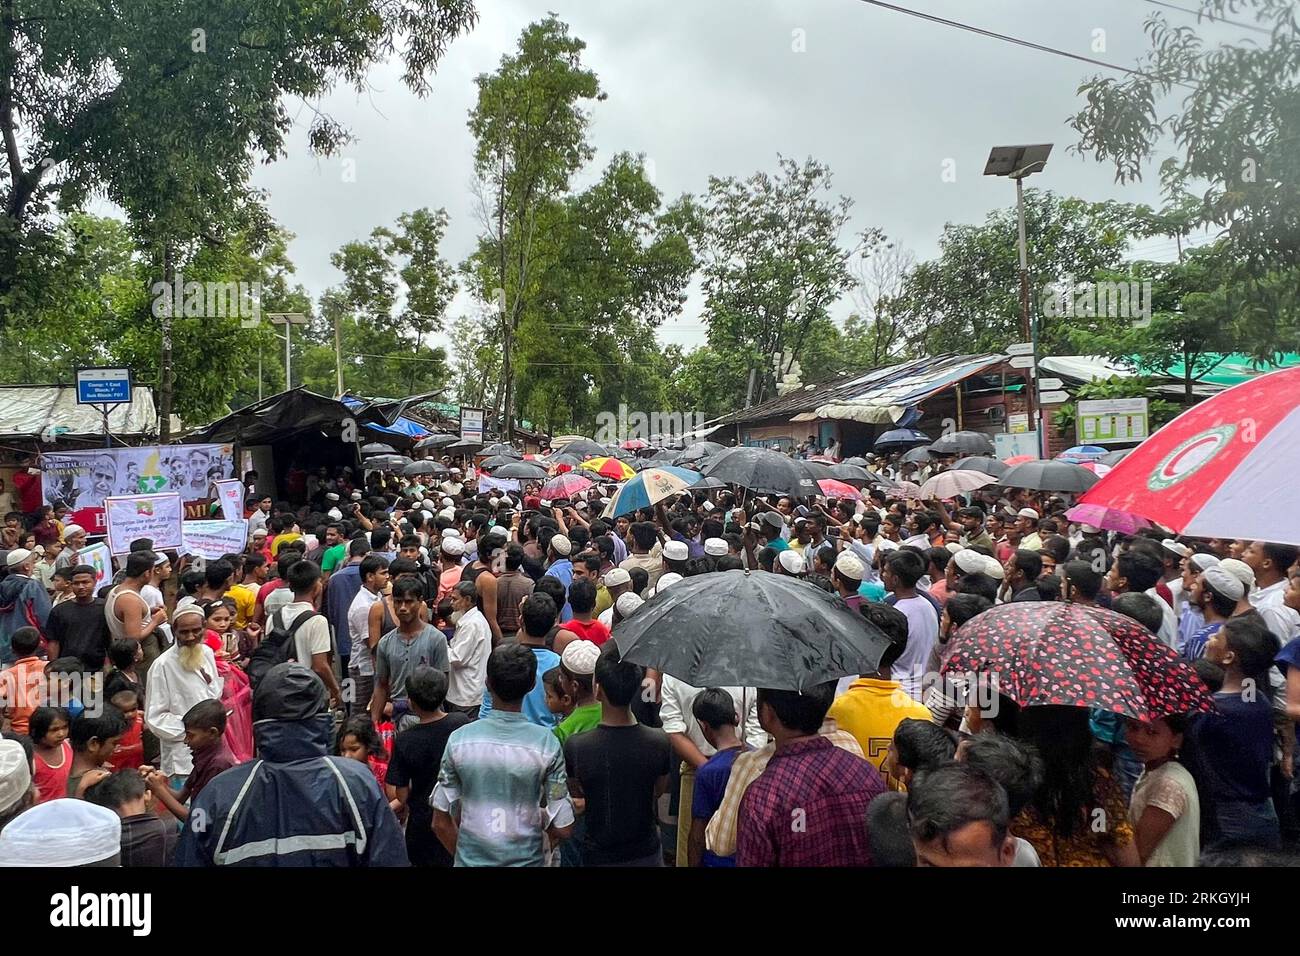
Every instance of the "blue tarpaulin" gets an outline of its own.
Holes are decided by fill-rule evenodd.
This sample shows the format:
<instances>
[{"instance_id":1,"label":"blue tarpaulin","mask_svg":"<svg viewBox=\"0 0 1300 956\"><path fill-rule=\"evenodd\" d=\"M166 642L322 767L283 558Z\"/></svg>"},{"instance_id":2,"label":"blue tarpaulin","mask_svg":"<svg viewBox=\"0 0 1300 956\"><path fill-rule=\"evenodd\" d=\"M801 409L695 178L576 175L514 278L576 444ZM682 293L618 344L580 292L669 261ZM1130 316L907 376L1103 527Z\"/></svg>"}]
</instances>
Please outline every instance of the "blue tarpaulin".
<instances>
[{"instance_id":1,"label":"blue tarpaulin","mask_svg":"<svg viewBox=\"0 0 1300 956\"><path fill-rule=\"evenodd\" d=\"M390 427L374 423L366 423L363 427L369 431L379 434L396 435L418 440L432 433L428 429L414 421L403 417L398 417ZM355 410L360 409L370 403L352 396L345 396L340 400L349 408Z\"/></svg>"}]
</instances>

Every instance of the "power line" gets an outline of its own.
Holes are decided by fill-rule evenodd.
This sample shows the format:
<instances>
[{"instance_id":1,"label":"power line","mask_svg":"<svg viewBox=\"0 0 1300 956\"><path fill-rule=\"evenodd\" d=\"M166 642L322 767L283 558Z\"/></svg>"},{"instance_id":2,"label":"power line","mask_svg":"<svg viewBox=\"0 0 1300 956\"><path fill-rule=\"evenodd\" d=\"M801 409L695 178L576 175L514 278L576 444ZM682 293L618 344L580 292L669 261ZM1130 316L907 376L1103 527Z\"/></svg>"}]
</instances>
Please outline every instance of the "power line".
<instances>
[{"instance_id":1,"label":"power line","mask_svg":"<svg viewBox=\"0 0 1300 956\"><path fill-rule=\"evenodd\" d=\"M1159 83L1166 82L1162 78L1140 70L1104 61L1041 44L1018 37L993 31L878 0L859 0L864 3L903 14L1038 51L1121 72ZM1196 87L1177 80L1167 81L1194 91Z\"/></svg>"},{"instance_id":2,"label":"power line","mask_svg":"<svg viewBox=\"0 0 1300 956\"><path fill-rule=\"evenodd\" d=\"M1139 0L1145 3L1178 11L1202 19L1230 24L1245 29L1271 36L1272 31L1254 24L1219 16L1208 12L1195 10L1160 0Z\"/></svg>"}]
</instances>

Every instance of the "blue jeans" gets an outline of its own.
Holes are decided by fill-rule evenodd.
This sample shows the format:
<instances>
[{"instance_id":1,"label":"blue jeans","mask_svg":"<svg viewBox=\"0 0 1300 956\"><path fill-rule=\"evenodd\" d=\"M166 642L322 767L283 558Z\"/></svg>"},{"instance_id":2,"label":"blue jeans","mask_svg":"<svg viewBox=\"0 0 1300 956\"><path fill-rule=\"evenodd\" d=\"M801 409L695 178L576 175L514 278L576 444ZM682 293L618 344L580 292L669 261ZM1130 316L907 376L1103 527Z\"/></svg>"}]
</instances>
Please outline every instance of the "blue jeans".
<instances>
[{"instance_id":1,"label":"blue jeans","mask_svg":"<svg viewBox=\"0 0 1300 956\"><path fill-rule=\"evenodd\" d=\"M1217 801L1214 809L1217 834L1203 850L1214 851L1236 846L1248 846L1275 849L1280 848L1280 838L1279 821L1270 799L1257 803L1250 803L1238 801Z\"/></svg>"}]
</instances>

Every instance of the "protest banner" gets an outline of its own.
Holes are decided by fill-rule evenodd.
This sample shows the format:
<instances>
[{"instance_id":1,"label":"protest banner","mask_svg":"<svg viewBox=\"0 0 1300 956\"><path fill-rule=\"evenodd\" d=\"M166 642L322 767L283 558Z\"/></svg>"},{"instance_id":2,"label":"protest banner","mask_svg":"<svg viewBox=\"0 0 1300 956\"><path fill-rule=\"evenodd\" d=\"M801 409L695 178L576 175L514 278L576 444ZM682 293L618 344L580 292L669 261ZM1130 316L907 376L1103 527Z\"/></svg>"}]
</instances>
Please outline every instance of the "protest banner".
<instances>
[{"instance_id":1,"label":"protest banner","mask_svg":"<svg viewBox=\"0 0 1300 956\"><path fill-rule=\"evenodd\" d=\"M96 573L96 579L93 593L98 594L100 588L111 581L113 574L112 556L109 548L103 541L76 552L76 564L88 565L94 568Z\"/></svg>"},{"instance_id":2,"label":"protest banner","mask_svg":"<svg viewBox=\"0 0 1300 956\"><path fill-rule=\"evenodd\" d=\"M216 492L215 497L219 503L221 517L229 521L238 520L244 518L244 488L242 483L239 479L232 478L214 480L213 485Z\"/></svg>"},{"instance_id":3,"label":"protest banner","mask_svg":"<svg viewBox=\"0 0 1300 956\"><path fill-rule=\"evenodd\" d=\"M177 494L150 494L104 498L105 523L108 547L113 555L128 554L131 541L141 538L151 538L155 550L175 549L181 546L183 539L183 509L181 496Z\"/></svg>"},{"instance_id":4,"label":"protest banner","mask_svg":"<svg viewBox=\"0 0 1300 956\"><path fill-rule=\"evenodd\" d=\"M242 552L247 541L247 519L240 518L235 520L218 519L186 521L182 527L181 555L189 554L212 560L218 559L227 554Z\"/></svg>"},{"instance_id":5,"label":"protest banner","mask_svg":"<svg viewBox=\"0 0 1300 956\"><path fill-rule=\"evenodd\" d=\"M484 475L479 478L477 487L480 492L485 492L493 490L497 490L511 492L519 492L521 482L517 479L497 479Z\"/></svg>"},{"instance_id":6,"label":"protest banner","mask_svg":"<svg viewBox=\"0 0 1300 956\"><path fill-rule=\"evenodd\" d=\"M165 493L177 493L185 503L187 514L192 517L206 517L214 480L234 478L233 446L229 444L196 444L192 445L142 446L42 454L41 461L43 503L67 503L72 511L71 519L93 536L106 533L104 501L110 497Z\"/></svg>"}]
</instances>

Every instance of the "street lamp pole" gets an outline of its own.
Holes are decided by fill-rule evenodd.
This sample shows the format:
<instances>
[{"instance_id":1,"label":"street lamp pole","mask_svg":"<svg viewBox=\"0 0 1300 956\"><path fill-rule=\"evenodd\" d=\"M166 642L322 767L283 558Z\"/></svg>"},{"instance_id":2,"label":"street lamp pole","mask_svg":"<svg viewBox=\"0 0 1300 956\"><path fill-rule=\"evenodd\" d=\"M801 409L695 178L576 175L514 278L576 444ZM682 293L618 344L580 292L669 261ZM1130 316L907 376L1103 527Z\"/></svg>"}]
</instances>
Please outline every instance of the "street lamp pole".
<instances>
[{"instance_id":1,"label":"street lamp pole","mask_svg":"<svg viewBox=\"0 0 1300 956\"><path fill-rule=\"evenodd\" d=\"M1047 457L1046 424L1042 416L1038 393L1037 376L1039 355L1037 322L1031 307L1024 205L1023 182L1024 178L1043 169L1052 148L1052 143L1030 146L995 147L990 154L984 174L1006 176L1015 180L1016 189L1021 327L1022 341L1030 342L1032 365L1027 374L1026 398L1028 418L1037 434L1039 457Z\"/></svg>"},{"instance_id":2,"label":"street lamp pole","mask_svg":"<svg viewBox=\"0 0 1300 956\"><path fill-rule=\"evenodd\" d=\"M292 389L291 378L291 332L293 325L304 325L309 321L309 317L302 313L267 313L272 324L285 326L284 336L285 344L285 391Z\"/></svg>"}]
</instances>

